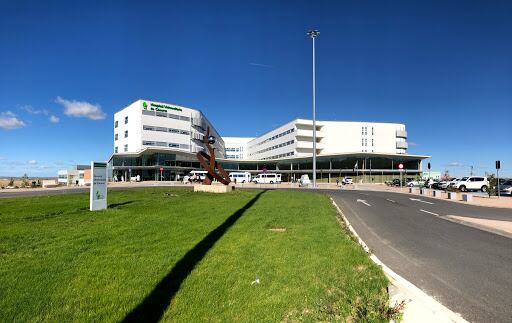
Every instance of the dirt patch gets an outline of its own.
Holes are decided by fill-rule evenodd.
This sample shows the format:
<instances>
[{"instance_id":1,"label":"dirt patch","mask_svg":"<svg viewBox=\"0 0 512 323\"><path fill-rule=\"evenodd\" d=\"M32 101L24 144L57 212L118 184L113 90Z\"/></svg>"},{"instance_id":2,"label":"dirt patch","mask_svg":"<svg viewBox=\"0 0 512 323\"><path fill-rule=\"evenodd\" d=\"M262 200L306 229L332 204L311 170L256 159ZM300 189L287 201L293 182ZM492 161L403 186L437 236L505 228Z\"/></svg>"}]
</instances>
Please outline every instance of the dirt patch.
<instances>
[{"instance_id":1,"label":"dirt patch","mask_svg":"<svg viewBox=\"0 0 512 323\"><path fill-rule=\"evenodd\" d=\"M278 232L282 233L287 231L287 229L285 228L272 228L267 230L270 230L268 231L274 232Z\"/></svg>"}]
</instances>

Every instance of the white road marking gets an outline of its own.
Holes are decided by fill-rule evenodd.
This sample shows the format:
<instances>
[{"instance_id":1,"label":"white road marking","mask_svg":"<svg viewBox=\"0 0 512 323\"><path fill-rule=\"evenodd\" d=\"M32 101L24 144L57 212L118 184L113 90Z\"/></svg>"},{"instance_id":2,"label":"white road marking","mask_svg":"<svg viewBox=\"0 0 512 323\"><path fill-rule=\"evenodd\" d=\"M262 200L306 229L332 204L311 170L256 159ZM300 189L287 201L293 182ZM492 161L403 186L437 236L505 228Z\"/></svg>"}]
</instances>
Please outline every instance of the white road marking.
<instances>
[{"instance_id":1,"label":"white road marking","mask_svg":"<svg viewBox=\"0 0 512 323\"><path fill-rule=\"evenodd\" d=\"M419 210L422 212L427 213L432 215L439 216L439 214L432 212L421 209Z\"/></svg>"},{"instance_id":2,"label":"white road marking","mask_svg":"<svg viewBox=\"0 0 512 323\"><path fill-rule=\"evenodd\" d=\"M358 202L362 203L368 206L372 206L365 200L357 199L357 203Z\"/></svg>"},{"instance_id":3,"label":"white road marking","mask_svg":"<svg viewBox=\"0 0 512 323\"><path fill-rule=\"evenodd\" d=\"M411 199L409 200L416 201L429 204L434 204L433 202L425 201L424 201L420 199L413 198L408 198Z\"/></svg>"},{"instance_id":4,"label":"white road marking","mask_svg":"<svg viewBox=\"0 0 512 323\"><path fill-rule=\"evenodd\" d=\"M390 199L385 199L388 201L393 203L397 203L395 201Z\"/></svg>"}]
</instances>

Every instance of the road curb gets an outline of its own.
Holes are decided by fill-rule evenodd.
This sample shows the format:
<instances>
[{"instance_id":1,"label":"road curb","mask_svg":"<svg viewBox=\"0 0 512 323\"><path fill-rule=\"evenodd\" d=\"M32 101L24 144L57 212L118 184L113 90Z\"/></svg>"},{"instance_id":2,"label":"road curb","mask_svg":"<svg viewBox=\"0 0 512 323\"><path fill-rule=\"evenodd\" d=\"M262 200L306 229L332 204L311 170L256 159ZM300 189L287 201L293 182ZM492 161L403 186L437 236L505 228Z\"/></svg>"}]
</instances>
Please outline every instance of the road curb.
<instances>
[{"instance_id":1,"label":"road curb","mask_svg":"<svg viewBox=\"0 0 512 323\"><path fill-rule=\"evenodd\" d=\"M336 203L333 198L329 196L329 198L347 227L364 250L370 255L370 259L376 264L380 266L390 281L391 286L389 288L390 300L391 306L395 306L405 300L405 305L403 322L468 322L459 314L452 311L430 296L413 284L395 272L381 261L377 256L372 253L366 243L362 240Z\"/></svg>"}]
</instances>

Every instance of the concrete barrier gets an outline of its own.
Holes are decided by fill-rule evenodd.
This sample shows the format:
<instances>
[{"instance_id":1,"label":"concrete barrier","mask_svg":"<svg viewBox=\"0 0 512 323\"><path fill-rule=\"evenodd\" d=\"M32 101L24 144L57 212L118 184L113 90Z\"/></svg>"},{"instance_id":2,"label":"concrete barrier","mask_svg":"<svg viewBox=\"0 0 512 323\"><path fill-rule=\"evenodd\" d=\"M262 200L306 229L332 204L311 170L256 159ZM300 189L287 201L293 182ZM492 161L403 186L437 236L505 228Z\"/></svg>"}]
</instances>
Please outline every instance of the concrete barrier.
<instances>
[{"instance_id":1,"label":"concrete barrier","mask_svg":"<svg viewBox=\"0 0 512 323\"><path fill-rule=\"evenodd\" d=\"M214 185L205 185L198 184L194 185L194 192L199 192L220 193L225 193L230 192L235 190L235 186L231 185L218 185L220 184Z\"/></svg>"},{"instance_id":2,"label":"concrete barrier","mask_svg":"<svg viewBox=\"0 0 512 323\"><path fill-rule=\"evenodd\" d=\"M448 192L448 199L452 200L456 200L457 198L457 193L455 192Z\"/></svg>"},{"instance_id":3,"label":"concrete barrier","mask_svg":"<svg viewBox=\"0 0 512 323\"><path fill-rule=\"evenodd\" d=\"M465 202L471 202L472 200L472 196L474 195L470 194L462 194L462 200Z\"/></svg>"}]
</instances>

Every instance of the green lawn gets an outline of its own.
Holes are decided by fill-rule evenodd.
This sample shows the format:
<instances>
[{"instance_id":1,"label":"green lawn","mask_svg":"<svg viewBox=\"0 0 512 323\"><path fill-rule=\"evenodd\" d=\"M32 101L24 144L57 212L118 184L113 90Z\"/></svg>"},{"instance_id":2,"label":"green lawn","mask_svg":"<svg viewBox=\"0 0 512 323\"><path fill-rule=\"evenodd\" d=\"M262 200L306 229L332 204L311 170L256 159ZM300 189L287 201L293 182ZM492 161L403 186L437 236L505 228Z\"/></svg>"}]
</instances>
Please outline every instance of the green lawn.
<instances>
[{"instance_id":1,"label":"green lawn","mask_svg":"<svg viewBox=\"0 0 512 323\"><path fill-rule=\"evenodd\" d=\"M88 212L88 194L71 194L58 196L0 199L0 322L47 321L51 322L86 321L158 320L187 322L204 321L266 322L271 321L386 321L387 281L382 272L340 226L336 218L336 212L325 195L317 193L282 191L239 191L227 194L194 193L185 189L153 188L109 192L109 210Z\"/></svg>"}]
</instances>

